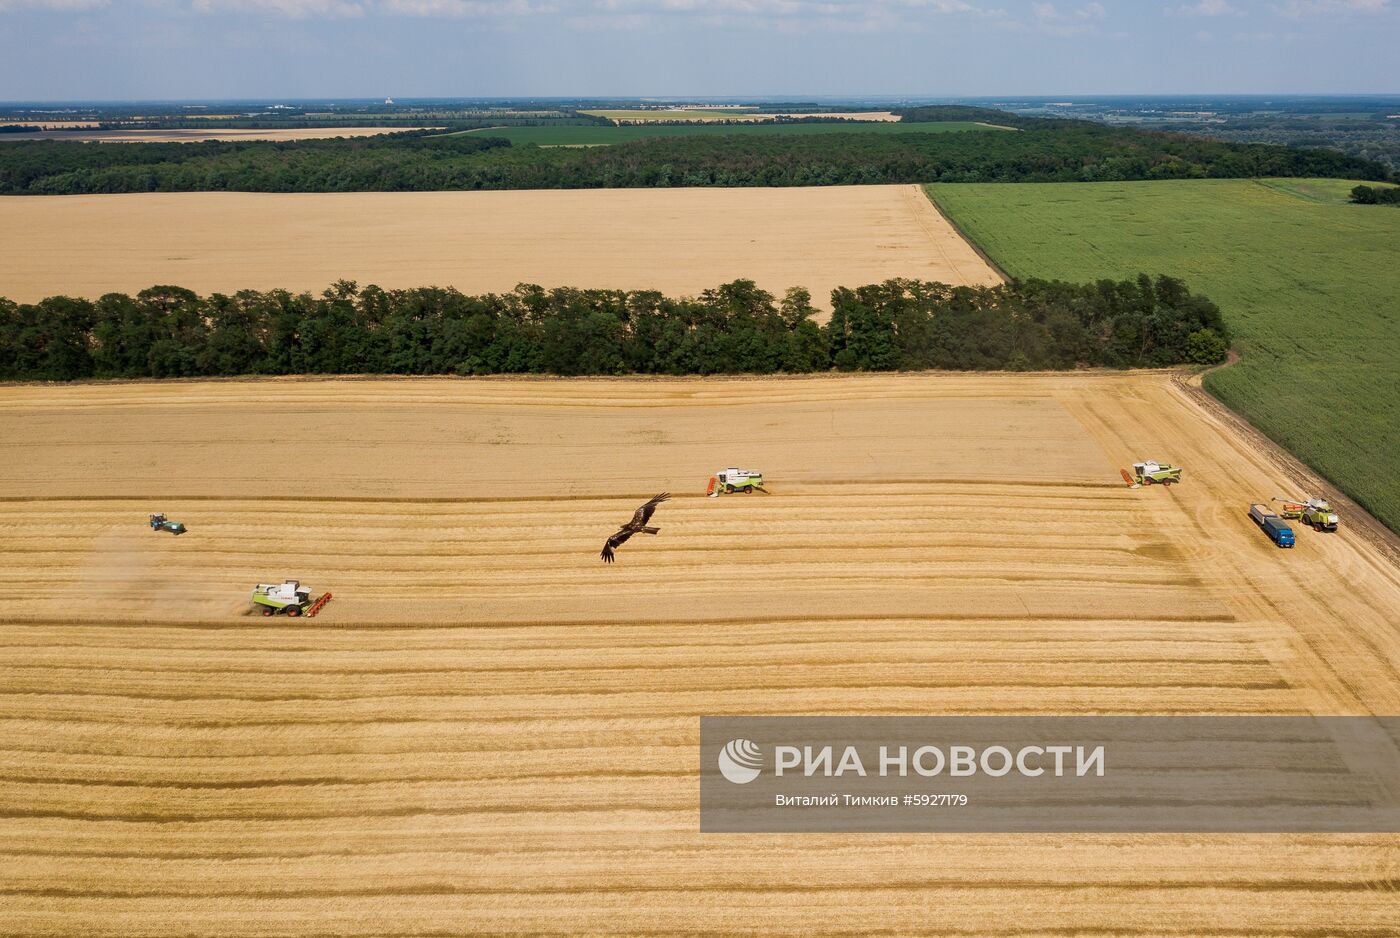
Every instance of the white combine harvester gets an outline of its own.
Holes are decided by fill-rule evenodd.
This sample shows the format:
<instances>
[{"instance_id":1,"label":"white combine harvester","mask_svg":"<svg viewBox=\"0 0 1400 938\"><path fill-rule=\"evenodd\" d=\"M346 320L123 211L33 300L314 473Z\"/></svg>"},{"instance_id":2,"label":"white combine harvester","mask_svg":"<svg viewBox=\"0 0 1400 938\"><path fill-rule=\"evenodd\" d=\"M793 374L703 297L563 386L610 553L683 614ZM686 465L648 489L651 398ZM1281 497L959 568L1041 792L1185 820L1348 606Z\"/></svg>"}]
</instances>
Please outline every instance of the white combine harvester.
<instances>
[{"instance_id":1,"label":"white combine harvester","mask_svg":"<svg viewBox=\"0 0 1400 938\"><path fill-rule=\"evenodd\" d=\"M1120 472L1125 481L1134 489L1140 488L1145 485L1159 484L1168 485L1181 483L1182 468L1151 460L1134 463L1132 473L1125 469Z\"/></svg>"},{"instance_id":2,"label":"white combine harvester","mask_svg":"<svg viewBox=\"0 0 1400 938\"><path fill-rule=\"evenodd\" d=\"M709 481L706 494L711 497L742 491L747 494L756 491L765 491L763 477L761 472L736 468L728 468L718 471Z\"/></svg>"},{"instance_id":3,"label":"white combine harvester","mask_svg":"<svg viewBox=\"0 0 1400 938\"><path fill-rule=\"evenodd\" d=\"M314 617L332 597L328 592L313 600L309 589L303 588L299 581L287 580L280 584L257 584L250 597L251 603L260 609L262 616L282 614L292 617L304 616Z\"/></svg>"}]
</instances>

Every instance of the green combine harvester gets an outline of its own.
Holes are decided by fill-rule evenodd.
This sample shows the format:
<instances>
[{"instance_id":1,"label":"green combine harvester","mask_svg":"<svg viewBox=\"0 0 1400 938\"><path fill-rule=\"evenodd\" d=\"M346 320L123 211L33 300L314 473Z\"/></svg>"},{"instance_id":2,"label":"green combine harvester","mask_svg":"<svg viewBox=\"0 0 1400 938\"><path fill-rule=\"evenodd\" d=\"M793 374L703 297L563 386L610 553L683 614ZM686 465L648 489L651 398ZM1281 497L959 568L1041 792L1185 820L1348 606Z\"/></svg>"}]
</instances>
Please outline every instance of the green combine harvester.
<instances>
[{"instance_id":1,"label":"green combine harvester","mask_svg":"<svg viewBox=\"0 0 1400 938\"><path fill-rule=\"evenodd\" d=\"M1325 499L1312 498L1304 499L1290 499L1275 497L1270 501L1282 503L1279 515L1285 519L1298 520L1319 532L1336 532L1339 526L1339 517L1332 509Z\"/></svg>"},{"instance_id":2,"label":"green combine harvester","mask_svg":"<svg viewBox=\"0 0 1400 938\"><path fill-rule=\"evenodd\" d=\"M302 587L299 581L287 580L280 584L257 584L250 597L251 604L260 609L262 616L271 616L281 614L291 617L307 616L314 617L332 597L328 592L313 600L310 591Z\"/></svg>"},{"instance_id":3,"label":"green combine harvester","mask_svg":"<svg viewBox=\"0 0 1400 938\"><path fill-rule=\"evenodd\" d=\"M750 494L756 491L767 493L761 472L736 468L727 468L719 471L710 478L707 488L707 495L711 497L739 492Z\"/></svg>"},{"instance_id":4,"label":"green combine harvester","mask_svg":"<svg viewBox=\"0 0 1400 938\"><path fill-rule=\"evenodd\" d=\"M1132 473L1127 470L1121 470L1122 476L1132 487L1136 488L1153 484L1170 485L1180 483L1182 474L1182 468L1149 460L1134 464Z\"/></svg>"}]
</instances>

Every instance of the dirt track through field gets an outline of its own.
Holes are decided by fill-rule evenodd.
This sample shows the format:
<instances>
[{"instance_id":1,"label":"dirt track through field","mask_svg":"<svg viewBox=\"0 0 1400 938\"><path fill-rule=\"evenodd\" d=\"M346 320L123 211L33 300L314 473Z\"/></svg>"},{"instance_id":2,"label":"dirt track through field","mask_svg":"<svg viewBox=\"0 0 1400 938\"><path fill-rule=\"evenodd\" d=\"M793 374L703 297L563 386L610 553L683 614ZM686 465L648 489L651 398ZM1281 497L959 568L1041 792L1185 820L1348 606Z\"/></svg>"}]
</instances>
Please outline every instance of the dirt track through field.
<instances>
[{"instance_id":1,"label":"dirt track through field","mask_svg":"<svg viewBox=\"0 0 1400 938\"><path fill-rule=\"evenodd\" d=\"M95 297L110 291L134 292L156 284L175 284L202 292L281 288L319 292L342 277L389 288L450 285L469 293L506 292L518 284L660 290L672 295L689 295L743 277L779 295L791 286L805 286L823 308L832 289L906 277L960 284L993 284L999 277L914 185L776 189L665 189L312 194L184 193L56 197L0 197L0 295L26 302L57 294Z\"/></svg>"},{"instance_id":2,"label":"dirt track through field","mask_svg":"<svg viewBox=\"0 0 1400 938\"><path fill-rule=\"evenodd\" d=\"M914 376L652 381L267 381L0 388L0 547L12 586L0 595L0 934L826 934L1379 935L1396 933L1400 842L1395 836L700 836L695 755L701 713L1400 713L1400 574L1360 538L1300 531L1296 550L1277 551L1243 515L1248 503L1286 490L1284 475L1161 374L1047 376ZM291 575L337 597L315 621L244 616L250 585ZM647 495L676 492L655 518L662 534L628 542L611 568L597 560L602 541ZM726 463L763 469L773 494L704 499L705 478ZM1186 465L1184 485L1133 491L1118 481L1117 468L1145 455ZM145 514L162 509L191 527L180 539L144 530Z\"/></svg>"}]
</instances>

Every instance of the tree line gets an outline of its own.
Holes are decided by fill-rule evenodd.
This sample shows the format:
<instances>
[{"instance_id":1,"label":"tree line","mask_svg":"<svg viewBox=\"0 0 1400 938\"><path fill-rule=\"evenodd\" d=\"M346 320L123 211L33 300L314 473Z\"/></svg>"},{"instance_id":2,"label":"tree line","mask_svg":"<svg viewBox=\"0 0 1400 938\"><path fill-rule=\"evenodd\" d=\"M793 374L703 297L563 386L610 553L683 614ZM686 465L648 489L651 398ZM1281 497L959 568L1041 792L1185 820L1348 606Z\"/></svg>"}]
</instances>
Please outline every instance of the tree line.
<instances>
[{"instance_id":1,"label":"tree line","mask_svg":"<svg viewBox=\"0 0 1400 938\"><path fill-rule=\"evenodd\" d=\"M29 305L0 298L0 380L46 380L312 374L543 374L564 375L802 373L823 371L1065 369L1081 366L1163 367L1187 362L1209 364L1225 359L1230 337L1217 306L1174 277L1138 278L1080 284L1027 279L984 289L902 279L832 292L833 316L821 326L807 291L796 287L780 299L744 279L725 284L693 298L672 298L655 291L590 290L522 285L506 294L468 295L446 287L388 290L341 280L319 295L276 290L200 295L177 286L154 286L133 296L114 292L94 300L56 296Z\"/></svg>"},{"instance_id":2,"label":"tree line","mask_svg":"<svg viewBox=\"0 0 1400 938\"><path fill-rule=\"evenodd\" d=\"M1394 205L1400 205L1400 187L1386 187L1380 188L1360 185L1351 189L1351 201L1356 204L1373 205L1377 204Z\"/></svg>"},{"instance_id":3,"label":"tree line","mask_svg":"<svg viewBox=\"0 0 1400 938\"><path fill-rule=\"evenodd\" d=\"M0 194L70 194L169 191L244 191L299 192L729 186L789 186L947 182L1067 182L1189 178L1320 177L1386 180L1384 166L1330 151L1236 144L1078 121L1038 119L965 108L941 108L930 112L941 119L990 119L1019 128L1017 132L897 133L846 132L819 136L772 134L669 136L591 148L516 146L485 134L445 135L407 132L377 137L328 140L104 144L61 141L15 141L0 148Z\"/></svg>"}]
</instances>

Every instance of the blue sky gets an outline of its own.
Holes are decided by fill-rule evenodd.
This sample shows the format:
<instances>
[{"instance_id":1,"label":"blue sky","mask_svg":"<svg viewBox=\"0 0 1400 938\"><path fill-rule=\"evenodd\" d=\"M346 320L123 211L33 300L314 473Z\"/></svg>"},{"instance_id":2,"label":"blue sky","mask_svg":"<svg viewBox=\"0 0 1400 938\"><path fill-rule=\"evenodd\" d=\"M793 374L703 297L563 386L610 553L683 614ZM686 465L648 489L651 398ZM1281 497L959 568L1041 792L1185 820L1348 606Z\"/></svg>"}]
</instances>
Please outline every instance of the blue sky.
<instances>
[{"instance_id":1,"label":"blue sky","mask_svg":"<svg viewBox=\"0 0 1400 938\"><path fill-rule=\"evenodd\" d=\"M1075 94L1400 92L1400 0L1180 0L1166 3L1099 0L615 0L0 0L0 100L167 99L422 96L1070 95Z\"/></svg>"}]
</instances>

